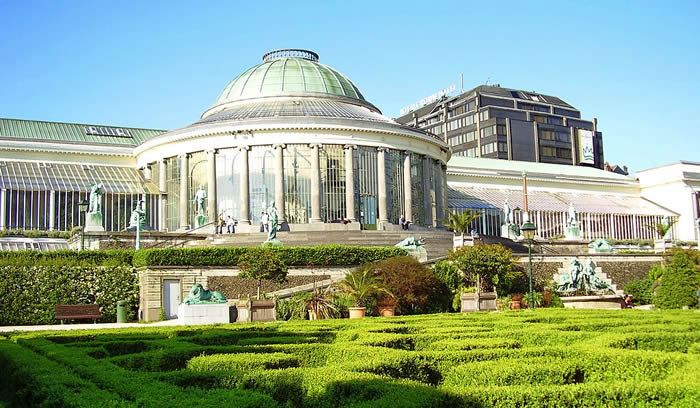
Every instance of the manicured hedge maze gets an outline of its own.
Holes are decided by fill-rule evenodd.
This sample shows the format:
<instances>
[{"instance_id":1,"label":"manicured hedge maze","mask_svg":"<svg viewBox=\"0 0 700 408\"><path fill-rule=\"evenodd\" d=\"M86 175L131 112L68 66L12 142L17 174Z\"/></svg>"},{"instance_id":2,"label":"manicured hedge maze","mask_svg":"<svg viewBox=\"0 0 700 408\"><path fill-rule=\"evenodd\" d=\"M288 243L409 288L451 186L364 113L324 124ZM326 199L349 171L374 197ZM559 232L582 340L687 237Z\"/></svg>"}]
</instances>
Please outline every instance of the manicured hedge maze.
<instances>
[{"instance_id":1,"label":"manicured hedge maze","mask_svg":"<svg viewBox=\"0 0 700 408\"><path fill-rule=\"evenodd\" d=\"M214 406L258 407L291 406L326 407L346 406L367 407L479 407L502 406L552 407L565 406L617 407L700 406L700 314L693 311L658 312L638 311L579 311L562 309L500 313L427 315L381 319L277 322L270 324L238 324L210 327L146 327L135 329L9 335L0 340L0 366L5 368L0 380L0 394L19 406L132 407L179 407Z\"/></svg>"}]
</instances>

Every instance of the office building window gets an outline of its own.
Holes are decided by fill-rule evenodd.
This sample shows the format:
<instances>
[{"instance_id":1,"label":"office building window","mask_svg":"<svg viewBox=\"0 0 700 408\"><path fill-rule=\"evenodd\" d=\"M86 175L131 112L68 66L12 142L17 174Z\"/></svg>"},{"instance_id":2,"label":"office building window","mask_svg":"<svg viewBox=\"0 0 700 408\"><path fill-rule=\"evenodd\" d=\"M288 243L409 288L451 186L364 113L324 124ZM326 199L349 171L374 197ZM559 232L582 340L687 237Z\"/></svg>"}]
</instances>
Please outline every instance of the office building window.
<instances>
[{"instance_id":1,"label":"office building window","mask_svg":"<svg viewBox=\"0 0 700 408\"><path fill-rule=\"evenodd\" d=\"M475 100L472 100L465 103L464 107L464 111L466 112L470 112L475 110L476 108L476 104Z\"/></svg>"},{"instance_id":2,"label":"office building window","mask_svg":"<svg viewBox=\"0 0 700 408\"><path fill-rule=\"evenodd\" d=\"M532 104L518 103L518 109L526 110L530 110L530 111L534 110L534 106Z\"/></svg>"},{"instance_id":3,"label":"office building window","mask_svg":"<svg viewBox=\"0 0 700 408\"><path fill-rule=\"evenodd\" d=\"M540 146L540 155L543 157L556 157L556 148L544 146Z\"/></svg>"},{"instance_id":4,"label":"office building window","mask_svg":"<svg viewBox=\"0 0 700 408\"><path fill-rule=\"evenodd\" d=\"M543 140L555 140L555 132L552 130L542 129L541 128L539 132L540 134L540 139Z\"/></svg>"},{"instance_id":5,"label":"office building window","mask_svg":"<svg viewBox=\"0 0 700 408\"><path fill-rule=\"evenodd\" d=\"M507 135L507 132L506 125L497 125L497 134L500 135Z\"/></svg>"},{"instance_id":6,"label":"office building window","mask_svg":"<svg viewBox=\"0 0 700 408\"><path fill-rule=\"evenodd\" d=\"M533 115L533 119L535 122L542 123L547 123L547 117L545 116L537 115Z\"/></svg>"},{"instance_id":7,"label":"office building window","mask_svg":"<svg viewBox=\"0 0 700 408\"><path fill-rule=\"evenodd\" d=\"M474 131L467 132L465 135L465 142L471 142L476 140L477 138L477 134L476 130L472 130Z\"/></svg>"},{"instance_id":8,"label":"office building window","mask_svg":"<svg viewBox=\"0 0 700 408\"><path fill-rule=\"evenodd\" d=\"M487 127L481 129L481 138L485 138L491 136L495 134L495 125Z\"/></svg>"},{"instance_id":9,"label":"office building window","mask_svg":"<svg viewBox=\"0 0 700 408\"><path fill-rule=\"evenodd\" d=\"M488 109L485 110L480 112L480 120L483 121L488 120L489 118L489 113Z\"/></svg>"},{"instance_id":10,"label":"office building window","mask_svg":"<svg viewBox=\"0 0 700 408\"><path fill-rule=\"evenodd\" d=\"M482 156L487 154L494 153L496 150L496 143L494 142L492 143L485 144L481 146L481 150Z\"/></svg>"},{"instance_id":11,"label":"office building window","mask_svg":"<svg viewBox=\"0 0 700 408\"><path fill-rule=\"evenodd\" d=\"M473 148L471 148L464 151L464 155L467 157L477 157L477 148L475 147Z\"/></svg>"},{"instance_id":12,"label":"office building window","mask_svg":"<svg viewBox=\"0 0 700 408\"><path fill-rule=\"evenodd\" d=\"M455 115L460 115L464 113L464 106L460 105L453 111L455 111Z\"/></svg>"},{"instance_id":13,"label":"office building window","mask_svg":"<svg viewBox=\"0 0 700 408\"><path fill-rule=\"evenodd\" d=\"M473 113L472 115L468 115L463 118L462 117L463 124L464 126L468 126L475 123L475 116Z\"/></svg>"},{"instance_id":14,"label":"office building window","mask_svg":"<svg viewBox=\"0 0 700 408\"><path fill-rule=\"evenodd\" d=\"M509 92L511 93L512 97L520 99L520 97L518 93L519 92L513 91Z\"/></svg>"},{"instance_id":15,"label":"office building window","mask_svg":"<svg viewBox=\"0 0 700 408\"><path fill-rule=\"evenodd\" d=\"M560 142L563 142L570 143L570 134L569 132L561 131L557 131L556 134L556 140Z\"/></svg>"},{"instance_id":16,"label":"office building window","mask_svg":"<svg viewBox=\"0 0 700 408\"><path fill-rule=\"evenodd\" d=\"M560 125L560 126L563 125L563 121L562 118L551 116L553 117L548 117L548 122L549 124Z\"/></svg>"},{"instance_id":17,"label":"office building window","mask_svg":"<svg viewBox=\"0 0 700 408\"><path fill-rule=\"evenodd\" d=\"M534 107L535 111L544 112L550 112L550 108L547 106L538 105L534 105Z\"/></svg>"},{"instance_id":18,"label":"office building window","mask_svg":"<svg viewBox=\"0 0 700 408\"><path fill-rule=\"evenodd\" d=\"M571 150L566 148L557 148L557 157L565 159L571 159Z\"/></svg>"},{"instance_id":19,"label":"office building window","mask_svg":"<svg viewBox=\"0 0 700 408\"><path fill-rule=\"evenodd\" d=\"M508 146L506 142L498 142L498 151L501 152L507 153L508 151Z\"/></svg>"},{"instance_id":20,"label":"office building window","mask_svg":"<svg viewBox=\"0 0 700 408\"><path fill-rule=\"evenodd\" d=\"M461 127L461 120L457 119L458 120L454 120L447 123L447 129L448 131L452 131L457 129Z\"/></svg>"}]
</instances>

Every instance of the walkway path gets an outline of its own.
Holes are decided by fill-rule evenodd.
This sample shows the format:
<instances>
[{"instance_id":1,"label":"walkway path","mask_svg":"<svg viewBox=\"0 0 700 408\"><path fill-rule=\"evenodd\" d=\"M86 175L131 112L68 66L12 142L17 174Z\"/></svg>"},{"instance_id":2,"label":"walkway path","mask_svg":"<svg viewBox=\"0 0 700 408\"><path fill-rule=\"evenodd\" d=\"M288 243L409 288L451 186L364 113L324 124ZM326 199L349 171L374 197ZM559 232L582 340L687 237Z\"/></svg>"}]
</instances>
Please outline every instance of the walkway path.
<instances>
[{"instance_id":1,"label":"walkway path","mask_svg":"<svg viewBox=\"0 0 700 408\"><path fill-rule=\"evenodd\" d=\"M91 324L87 323L83 324L68 324L48 325L26 326L0 326L0 333L18 331L49 331L72 330L92 330L105 329L128 328L134 328L141 327L143 328L165 326L177 326L179 324L177 319L162 321L148 324L140 323L105 323Z\"/></svg>"}]
</instances>

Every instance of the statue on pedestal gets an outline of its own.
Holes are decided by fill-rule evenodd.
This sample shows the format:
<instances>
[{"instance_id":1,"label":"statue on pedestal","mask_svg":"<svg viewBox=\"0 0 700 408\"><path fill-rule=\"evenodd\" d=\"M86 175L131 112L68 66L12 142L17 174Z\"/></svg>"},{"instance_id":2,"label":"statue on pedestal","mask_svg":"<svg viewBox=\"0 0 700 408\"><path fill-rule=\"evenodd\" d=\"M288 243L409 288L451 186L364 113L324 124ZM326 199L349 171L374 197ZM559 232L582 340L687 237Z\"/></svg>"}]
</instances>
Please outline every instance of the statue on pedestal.
<instances>
[{"instance_id":1,"label":"statue on pedestal","mask_svg":"<svg viewBox=\"0 0 700 408\"><path fill-rule=\"evenodd\" d=\"M145 201L141 198L136 204L131 214L130 219L129 228L137 228L142 229L146 224L146 220Z\"/></svg>"},{"instance_id":2,"label":"statue on pedestal","mask_svg":"<svg viewBox=\"0 0 700 408\"><path fill-rule=\"evenodd\" d=\"M196 214L198 216L206 216L206 204L208 196L206 191L201 184L200 184L195 194Z\"/></svg>"},{"instance_id":3,"label":"statue on pedestal","mask_svg":"<svg viewBox=\"0 0 700 408\"><path fill-rule=\"evenodd\" d=\"M100 181L99 183L88 185L89 189L89 203L87 212L85 216L84 232L100 232L105 230L103 226L102 199L104 192L104 185Z\"/></svg>"},{"instance_id":4,"label":"statue on pedestal","mask_svg":"<svg viewBox=\"0 0 700 408\"><path fill-rule=\"evenodd\" d=\"M504 209L503 207L505 224L509 225L513 224L513 212L509 205L508 200L506 200L504 204Z\"/></svg>"},{"instance_id":5,"label":"statue on pedestal","mask_svg":"<svg viewBox=\"0 0 700 408\"><path fill-rule=\"evenodd\" d=\"M571 202L568 210L567 225L567 226L572 227L576 227L577 225L577 213L572 203Z\"/></svg>"},{"instance_id":6,"label":"statue on pedestal","mask_svg":"<svg viewBox=\"0 0 700 408\"><path fill-rule=\"evenodd\" d=\"M89 196L89 201L88 214L102 214L102 197L104 193L104 186L102 182L91 185Z\"/></svg>"},{"instance_id":7,"label":"statue on pedestal","mask_svg":"<svg viewBox=\"0 0 700 408\"><path fill-rule=\"evenodd\" d=\"M267 209L267 217L268 235L267 240L262 244L264 245L281 246L281 242L276 238L276 236L278 229L279 218L277 210L273 201Z\"/></svg>"}]
</instances>

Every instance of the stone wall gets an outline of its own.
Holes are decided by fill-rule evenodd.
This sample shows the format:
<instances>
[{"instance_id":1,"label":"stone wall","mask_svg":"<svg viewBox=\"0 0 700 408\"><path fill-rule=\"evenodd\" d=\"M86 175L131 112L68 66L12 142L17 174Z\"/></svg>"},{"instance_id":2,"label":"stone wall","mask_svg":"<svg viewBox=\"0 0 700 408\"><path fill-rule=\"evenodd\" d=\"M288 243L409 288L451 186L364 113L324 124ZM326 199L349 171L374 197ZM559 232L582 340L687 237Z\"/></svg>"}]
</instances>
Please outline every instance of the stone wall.
<instances>
[{"instance_id":1,"label":"stone wall","mask_svg":"<svg viewBox=\"0 0 700 408\"><path fill-rule=\"evenodd\" d=\"M623 289L630 281L647 277L651 267L662 262L664 257L657 255L633 255L587 254L574 256L558 255L546 255L538 254L533 256L533 282L539 289L550 281L560 268L568 268L571 259L577 257L582 263L590 257L594 261L619 289ZM516 269L523 274L523 279L527 280L528 270L528 257L516 257Z\"/></svg>"},{"instance_id":2,"label":"stone wall","mask_svg":"<svg viewBox=\"0 0 700 408\"><path fill-rule=\"evenodd\" d=\"M163 297L163 280L168 279L178 280L180 284L180 300L184 300L194 284L199 283L206 289L222 291L229 299L235 299L240 295L249 296L257 293L257 282L253 280L245 280L238 277L240 271L236 268L224 267L145 267L138 269L140 294L139 309L139 319L147 321L157 321L161 310L164 306ZM288 283L280 285L270 282L267 286L263 286L263 291L267 292L312 283L315 275L317 281L344 277L353 267L330 267L326 268L289 268Z\"/></svg>"}]
</instances>

